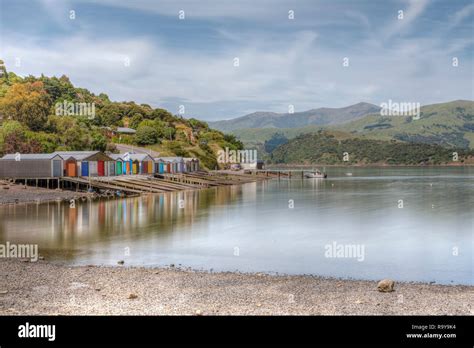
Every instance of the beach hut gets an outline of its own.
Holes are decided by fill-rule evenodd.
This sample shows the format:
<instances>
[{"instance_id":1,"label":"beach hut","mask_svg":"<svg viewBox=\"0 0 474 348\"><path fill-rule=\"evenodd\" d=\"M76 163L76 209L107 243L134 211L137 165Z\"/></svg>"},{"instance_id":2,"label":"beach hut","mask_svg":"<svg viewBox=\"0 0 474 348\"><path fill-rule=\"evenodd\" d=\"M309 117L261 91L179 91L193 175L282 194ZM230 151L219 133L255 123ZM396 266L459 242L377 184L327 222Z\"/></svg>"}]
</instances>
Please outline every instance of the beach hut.
<instances>
[{"instance_id":1,"label":"beach hut","mask_svg":"<svg viewBox=\"0 0 474 348\"><path fill-rule=\"evenodd\" d=\"M194 172L199 170L199 160L196 158L184 158L184 163L185 171L190 172Z\"/></svg>"},{"instance_id":2,"label":"beach hut","mask_svg":"<svg viewBox=\"0 0 474 348\"><path fill-rule=\"evenodd\" d=\"M133 161L134 165L137 164L136 171L135 173L135 166L133 173L136 174L153 174L154 172L154 158L147 154L129 154L130 159Z\"/></svg>"},{"instance_id":3,"label":"beach hut","mask_svg":"<svg viewBox=\"0 0 474 348\"><path fill-rule=\"evenodd\" d=\"M124 173L125 175L129 175L132 174L133 161L131 160L124 160L124 167L125 171Z\"/></svg>"},{"instance_id":4,"label":"beach hut","mask_svg":"<svg viewBox=\"0 0 474 348\"><path fill-rule=\"evenodd\" d=\"M54 154L8 154L0 159L0 178L45 178L60 177L64 175L63 159L60 155Z\"/></svg>"},{"instance_id":5,"label":"beach hut","mask_svg":"<svg viewBox=\"0 0 474 348\"><path fill-rule=\"evenodd\" d=\"M121 175L125 174L124 163L124 161L122 155L118 154L109 154L109 155L114 161L115 169L115 175Z\"/></svg>"},{"instance_id":6,"label":"beach hut","mask_svg":"<svg viewBox=\"0 0 474 348\"><path fill-rule=\"evenodd\" d=\"M106 162L115 162L112 158L105 154L99 151L58 151L54 153L64 158L67 162L71 157L77 161L77 172L79 176L106 176Z\"/></svg>"},{"instance_id":7,"label":"beach hut","mask_svg":"<svg viewBox=\"0 0 474 348\"><path fill-rule=\"evenodd\" d=\"M255 170L255 169L259 170L264 169L264 161L262 160L257 160L249 163L241 163L241 165L242 169L247 170Z\"/></svg>"},{"instance_id":8,"label":"beach hut","mask_svg":"<svg viewBox=\"0 0 474 348\"><path fill-rule=\"evenodd\" d=\"M77 161L75 158L71 157L64 161L64 168L65 176L70 177L76 177L77 175Z\"/></svg>"},{"instance_id":9,"label":"beach hut","mask_svg":"<svg viewBox=\"0 0 474 348\"><path fill-rule=\"evenodd\" d=\"M163 159L159 158L155 158L154 160L155 164L155 173L160 174L164 174L166 170L166 163Z\"/></svg>"},{"instance_id":10,"label":"beach hut","mask_svg":"<svg viewBox=\"0 0 474 348\"><path fill-rule=\"evenodd\" d=\"M105 164L105 175L108 176L115 176L116 174L116 165L115 161L107 161Z\"/></svg>"},{"instance_id":11,"label":"beach hut","mask_svg":"<svg viewBox=\"0 0 474 348\"><path fill-rule=\"evenodd\" d=\"M161 157L160 159L169 164L169 169L168 173L180 173L185 171L185 165L184 161L182 157Z\"/></svg>"}]
</instances>

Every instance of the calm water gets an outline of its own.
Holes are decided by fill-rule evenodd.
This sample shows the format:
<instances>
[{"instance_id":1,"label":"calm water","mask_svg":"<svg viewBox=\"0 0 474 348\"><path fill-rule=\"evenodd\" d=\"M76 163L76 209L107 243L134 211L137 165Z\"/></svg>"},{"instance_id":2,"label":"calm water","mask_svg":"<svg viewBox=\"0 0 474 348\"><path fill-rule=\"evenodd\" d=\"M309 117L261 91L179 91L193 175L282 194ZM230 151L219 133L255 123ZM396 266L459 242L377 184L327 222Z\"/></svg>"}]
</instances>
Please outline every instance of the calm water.
<instances>
[{"instance_id":1,"label":"calm water","mask_svg":"<svg viewBox=\"0 0 474 348\"><path fill-rule=\"evenodd\" d=\"M453 283L474 284L473 265L474 168L413 168L408 169L328 168L329 179L282 180L211 189L116 200L79 203L72 209L66 204L54 203L37 205L0 207L0 243L38 243L40 252L54 259L73 264L116 264L119 259L130 265L166 265L173 264L208 270L232 270L305 274L366 279L389 277L400 280L427 281L449 284ZM356 245L363 254L363 259L350 257L326 258L327 245Z\"/></svg>"}]
</instances>

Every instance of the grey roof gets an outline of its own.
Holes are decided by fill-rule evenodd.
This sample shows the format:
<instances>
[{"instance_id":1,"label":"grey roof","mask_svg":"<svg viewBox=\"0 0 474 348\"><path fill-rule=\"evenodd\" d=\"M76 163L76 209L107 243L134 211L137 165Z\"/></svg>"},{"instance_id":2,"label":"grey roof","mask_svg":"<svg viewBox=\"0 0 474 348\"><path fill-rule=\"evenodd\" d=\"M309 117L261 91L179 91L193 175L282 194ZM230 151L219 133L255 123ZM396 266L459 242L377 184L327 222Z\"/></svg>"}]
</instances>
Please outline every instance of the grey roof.
<instances>
[{"instance_id":1,"label":"grey roof","mask_svg":"<svg viewBox=\"0 0 474 348\"><path fill-rule=\"evenodd\" d=\"M129 153L129 158L133 161L137 160L139 161L150 160L154 160L153 157L147 154L139 154L133 153L135 154Z\"/></svg>"},{"instance_id":2,"label":"grey roof","mask_svg":"<svg viewBox=\"0 0 474 348\"><path fill-rule=\"evenodd\" d=\"M123 156L125 155L121 154L109 154L109 158L110 157L115 160L123 160Z\"/></svg>"},{"instance_id":3,"label":"grey roof","mask_svg":"<svg viewBox=\"0 0 474 348\"><path fill-rule=\"evenodd\" d=\"M160 160L167 162L182 162L183 160L183 158L181 157L161 157L157 159Z\"/></svg>"},{"instance_id":4,"label":"grey roof","mask_svg":"<svg viewBox=\"0 0 474 348\"><path fill-rule=\"evenodd\" d=\"M72 157L77 160L81 160L91 156L100 152L101 151L58 151L53 154L57 154L60 155L63 159L68 159Z\"/></svg>"},{"instance_id":5,"label":"grey roof","mask_svg":"<svg viewBox=\"0 0 474 348\"><path fill-rule=\"evenodd\" d=\"M50 160L57 156L61 157L63 157L56 153L53 153L49 154L20 154L20 160L34 160L43 159ZM4 156L0 159L7 160L15 160L16 156L16 154L8 154Z\"/></svg>"},{"instance_id":6,"label":"grey roof","mask_svg":"<svg viewBox=\"0 0 474 348\"><path fill-rule=\"evenodd\" d=\"M117 127L117 130L115 130L119 133L130 133L132 134L136 133L136 130L131 128L125 127Z\"/></svg>"}]
</instances>

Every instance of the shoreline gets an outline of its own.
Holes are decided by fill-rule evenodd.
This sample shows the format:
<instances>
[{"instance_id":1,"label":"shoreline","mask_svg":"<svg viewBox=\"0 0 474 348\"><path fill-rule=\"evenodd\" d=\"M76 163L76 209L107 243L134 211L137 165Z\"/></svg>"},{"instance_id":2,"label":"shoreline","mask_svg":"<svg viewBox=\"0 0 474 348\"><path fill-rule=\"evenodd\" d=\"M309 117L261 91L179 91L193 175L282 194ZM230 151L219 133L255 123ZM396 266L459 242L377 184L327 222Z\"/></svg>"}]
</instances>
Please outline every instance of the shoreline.
<instances>
[{"instance_id":1,"label":"shoreline","mask_svg":"<svg viewBox=\"0 0 474 348\"><path fill-rule=\"evenodd\" d=\"M321 167L344 168L436 168L440 167L443 168L450 167L448 168L470 167L474 167L474 163L464 163L460 164L442 164L436 165L432 164L422 165L401 165L379 164L350 164L346 165L342 164L270 164L264 166L269 170L280 168L306 168Z\"/></svg>"},{"instance_id":2,"label":"shoreline","mask_svg":"<svg viewBox=\"0 0 474 348\"><path fill-rule=\"evenodd\" d=\"M94 192L76 191L64 189L51 189L12 183L0 179L0 207L5 206L59 202L68 202L73 199L112 199L134 197L155 193L164 193L177 192L189 190L195 190L219 186L234 185L239 185L264 179L245 174L231 173L208 172L205 176L201 174L195 182L190 183L194 178L187 178L185 173L176 174L178 178L180 174L184 177L185 182L175 181L160 181L155 185L168 185L167 190L159 189L150 181L149 186L144 188L143 183L139 185L133 193L128 192L125 196L103 195L98 192ZM135 178L141 178L138 174ZM127 187L122 187L126 191ZM153 178L158 181L159 179Z\"/></svg>"},{"instance_id":3,"label":"shoreline","mask_svg":"<svg viewBox=\"0 0 474 348\"><path fill-rule=\"evenodd\" d=\"M396 282L394 292L384 293L377 291L377 281L330 278L307 275L273 275L264 273L210 272L178 268L111 266L71 266L43 260L36 262L22 262L18 259L0 259L1 274L0 281L0 315L240 315L474 315L474 285L446 285L412 282Z\"/></svg>"},{"instance_id":4,"label":"shoreline","mask_svg":"<svg viewBox=\"0 0 474 348\"><path fill-rule=\"evenodd\" d=\"M0 181L0 207L5 206L11 206L29 204L37 204L57 202L65 202L73 199L77 200L83 198L89 199L94 198L94 194L83 192L41 188L30 186L24 187L26 186L15 184L2 184ZM4 188L8 186L8 189Z\"/></svg>"}]
</instances>

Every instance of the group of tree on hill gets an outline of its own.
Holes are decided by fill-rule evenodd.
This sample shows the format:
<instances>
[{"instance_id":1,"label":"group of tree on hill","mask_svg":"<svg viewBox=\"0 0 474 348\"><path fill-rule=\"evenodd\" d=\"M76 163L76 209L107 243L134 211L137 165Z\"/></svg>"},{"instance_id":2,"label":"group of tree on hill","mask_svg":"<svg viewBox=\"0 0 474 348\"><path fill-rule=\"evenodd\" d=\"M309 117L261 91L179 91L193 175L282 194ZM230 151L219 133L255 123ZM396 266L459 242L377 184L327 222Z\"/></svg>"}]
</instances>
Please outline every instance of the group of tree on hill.
<instances>
[{"instance_id":1,"label":"group of tree on hill","mask_svg":"<svg viewBox=\"0 0 474 348\"><path fill-rule=\"evenodd\" d=\"M149 105L132 102L112 102L105 93L97 95L83 88L75 88L67 76L56 77L34 76L21 77L12 72L7 71L2 61L0 61L0 154L19 152L23 153L52 152L56 150L89 150L114 151L114 143L122 142L144 146L158 144L165 142L168 150L173 153L173 149L185 155L205 155L214 160L215 154L209 145L212 143L221 148L242 149L243 145L234 137L209 128L208 124L193 118L187 119L177 116L162 108L154 108ZM86 114L76 113L57 113L58 106L85 105L94 112ZM118 135L115 131L118 127L128 127L136 130L135 135ZM187 153L186 148L196 148L195 153ZM212 160L209 164L214 164Z\"/></svg>"}]
</instances>

